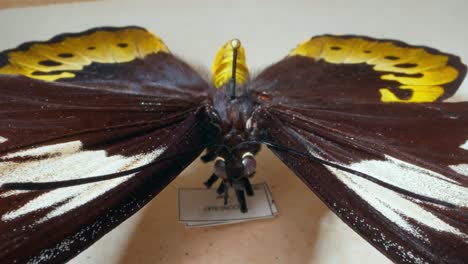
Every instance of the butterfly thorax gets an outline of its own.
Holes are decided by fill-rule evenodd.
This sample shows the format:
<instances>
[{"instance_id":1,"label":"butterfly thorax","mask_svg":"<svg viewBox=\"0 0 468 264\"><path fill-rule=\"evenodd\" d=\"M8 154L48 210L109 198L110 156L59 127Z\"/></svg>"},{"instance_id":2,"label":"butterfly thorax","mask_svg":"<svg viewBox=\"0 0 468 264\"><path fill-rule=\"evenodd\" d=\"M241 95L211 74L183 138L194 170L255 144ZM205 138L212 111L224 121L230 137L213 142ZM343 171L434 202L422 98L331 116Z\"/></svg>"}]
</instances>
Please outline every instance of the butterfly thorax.
<instances>
[{"instance_id":1,"label":"butterfly thorax","mask_svg":"<svg viewBox=\"0 0 468 264\"><path fill-rule=\"evenodd\" d=\"M215 175L226 180L226 184L232 185L235 181L244 178L248 178L253 176L255 169L254 167L246 168L246 163L251 164L250 159L255 161L253 156L260 150L260 144L253 141L253 134L248 128L247 124L255 106L245 93L233 100L230 99L226 89L222 88L216 92L213 99L214 113L218 116L213 120L216 120L214 125L220 128L217 142L220 143L213 147L208 148L208 152L203 159L205 162L215 160ZM222 166L218 160L222 160ZM248 156L249 161L244 159Z\"/></svg>"},{"instance_id":2,"label":"butterfly thorax","mask_svg":"<svg viewBox=\"0 0 468 264\"><path fill-rule=\"evenodd\" d=\"M228 188L234 188L239 203L241 211L246 212L247 206L244 193L248 195L253 195L253 190L248 179L254 176L256 167L256 162L254 156L260 149L260 144L253 141L253 136L246 125L254 107L244 95L231 101L222 90L217 92L214 98L214 105L215 113L218 117L216 126L220 128L220 132L216 141L219 143L207 149L207 153L201 158L205 162L214 161L214 169L213 174L205 184L209 188L219 177L222 181L217 190L219 194L224 194L226 204L228 200Z\"/></svg>"}]
</instances>

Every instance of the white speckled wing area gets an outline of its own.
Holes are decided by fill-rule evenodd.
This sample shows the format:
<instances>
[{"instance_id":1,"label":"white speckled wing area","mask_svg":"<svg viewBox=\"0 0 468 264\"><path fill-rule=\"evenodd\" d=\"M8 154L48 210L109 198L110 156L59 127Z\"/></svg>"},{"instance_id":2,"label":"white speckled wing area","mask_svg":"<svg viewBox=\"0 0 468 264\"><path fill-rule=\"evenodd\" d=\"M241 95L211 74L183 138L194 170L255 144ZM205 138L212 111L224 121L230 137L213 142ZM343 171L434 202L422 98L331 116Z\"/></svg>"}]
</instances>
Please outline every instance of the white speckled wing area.
<instances>
[{"instance_id":1,"label":"white speckled wing area","mask_svg":"<svg viewBox=\"0 0 468 264\"><path fill-rule=\"evenodd\" d=\"M435 215L423 208L416 199L404 195L362 178L358 177L351 173L343 171L327 166L329 171L370 205L392 222L413 235L430 243L429 238L420 232L417 225L422 224L438 232L448 232L460 237L464 240L468 240L468 235L465 231L453 226L442 218ZM436 173L389 157L385 161L375 160L362 161L347 167L356 171L370 175L385 182L414 193L456 205L464 208L468 207L468 188L459 184ZM417 224L412 224L410 219L417 221Z\"/></svg>"},{"instance_id":2,"label":"white speckled wing area","mask_svg":"<svg viewBox=\"0 0 468 264\"><path fill-rule=\"evenodd\" d=\"M83 150L81 142L74 141L25 150L8 154L4 156L0 156L0 160L4 159L27 158L27 161L6 161L0 163L0 184L24 181L26 174L28 181L36 183L46 181L50 182L76 179L115 173L137 168L148 164L157 159L167 147L162 146L149 153L138 154L130 157L126 157L119 155L109 155L103 150L89 151ZM56 189L38 196L19 207L12 210L1 216L1 221L9 221L33 212L54 206L52 210L42 218L36 220L32 224L39 223L61 215L85 204L126 181L136 173L132 173L124 177L100 182ZM0 197L9 197L25 192L13 190L0 195ZM50 156L46 159L37 159L42 156Z\"/></svg>"},{"instance_id":3,"label":"white speckled wing area","mask_svg":"<svg viewBox=\"0 0 468 264\"><path fill-rule=\"evenodd\" d=\"M297 108L278 106L268 109L268 117L275 121L268 123L255 120L257 127L268 127L270 134L267 141L301 151L302 155L289 154L284 150L272 149L341 219L377 248L395 262L420 263L462 263L468 256L468 179L467 175L468 159L467 141L468 137L468 102L454 103L436 103L421 105L387 104L337 105L335 110L329 104L325 110L321 106ZM322 165L320 159L328 163Z\"/></svg>"}]
</instances>

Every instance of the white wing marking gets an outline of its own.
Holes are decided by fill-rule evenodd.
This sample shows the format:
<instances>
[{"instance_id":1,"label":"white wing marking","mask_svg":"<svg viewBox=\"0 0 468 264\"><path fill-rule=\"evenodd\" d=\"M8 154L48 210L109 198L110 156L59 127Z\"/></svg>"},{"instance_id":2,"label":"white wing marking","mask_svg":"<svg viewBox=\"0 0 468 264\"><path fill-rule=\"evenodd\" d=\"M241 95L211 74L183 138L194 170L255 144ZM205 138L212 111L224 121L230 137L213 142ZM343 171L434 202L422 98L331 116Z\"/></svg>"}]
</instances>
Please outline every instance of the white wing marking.
<instances>
[{"instance_id":1,"label":"white wing marking","mask_svg":"<svg viewBox=\"0 0 468 264\"><path fill-rule=\"evenodd\" d=\"M383 181L411 192L433 198L463 207L468 206L468 188L459 185L454 181L440 174L397 159L386 155L386 160L366 160L349 165L339 164L345 167L364 173ZM412 218L418 222L438 231L448 232L464 238L468 239L467 235L458 229L450 225L431 213L427 211L412 199L367 180L349 173L327 166L327 169L364 200L391 221L416 236L429 242L423 235L418 228L410 223L406 218ZM310 153L317 156L315 152L310 150Z\"/></svg>"},{"instance_id":2,"label":"white wing marking","mask_svg":"<svg viewBox=\"0 0 468 264\"><path fill-rule=\"evenodd\" d=\"M460 145L460 148L467 150L468 150L468 139L464 144Z\"/></svg>"},{"instance_id":3,"label":"white wing marking","mask_svg":"<svg viewBox=\"0 0 468 264\"><path fill-rule=\"evenodd\" d=\"M9 161L0 163L0 183L28 181L40 182L45 181L59 181L108 174L131 169L147 164L155 159L165 151L166 147L162 146L151 152L128 157L117 155L108 156L105 151L83 151L81 142L75 141L66 143L58 144L21 151L0 157L0 158L30 157L48 155L50 158L17 163ZM30 201L21 207L9 212L2 216L2 221L9 221L35 211L54 205L58 205L46 216L35 223L38 223L65 213L94 199L127 180L134 174L125 177L89 184L57 189L46 193ZM12 191L4 193L2 197L14 195L25 191Z\"/></svg>"},{"instance_id":4,"label":"white wing marking","mask_svg":"<svg viewBox=\"0 0 468 264\"><path fill-rule=\"evenodd\" d=\"M440 174L424 168L419 167L410 163L385 155L386 160L366 160L346 166L352 169L369 175L385 182L409 191L415 193L464 207L468 206L468 188L459 185L459 183Z\"/></svg>"},{"instance_id":5,"label":"white wing marking","mask_svg":"<svg viewBox=\"0 0 468 264\"><path fill-rule=\"evenodd\" d=\"M71 142L63 143L33 148L16 152L6 155L0 157L0 158L4 159L22 157L38 157L46 155L50 156L55 155L63 155L75 153L79 151L82 147L82 143L79 141L73 141Z\"/></svg>"},{"instance_id":6,"label":"white wing marking","mask_svg":"<svg viewBox=\"0 0 468 264\"><path fill-rule=\"evenodd\" d=\"M6 142L8 139L4 137L0 136L0 144Z\"/></svg>"},{"instance_id":7,"label":"white wing marking","mask_svg":"<svg viewBox=\"0 0 468 264\"><path fill-rule=\"evenodd\" d=\"M450 165L449 167L455 171L456 172L463 175L468 176L468 164L460 164L456 165ZM468 150L468 139L464 144L460 145L460 148L463 149Z\"/></svg>"},{"instance_id":8,"label":"white wing marking","mask_svg":"<svg viewBox=\"0 0 468 264\"><path fill-rule=\"evenodd\" d=\"M461 164L457 165L450 165L449 167L455 171L456 172L463 175L468 176L468 164Z\"/></svg>"},{"instance_id":9,"label":"white wing marking","mask_svg":"<svg viewBox=\"0 0 468 264\"><path fill-rule=\"evenodd\" d=\"M417 227L414 226L403 217L403 216L411 218L435 230L449 232L459 236L467 236L456 228L449 225L411 200L406 199L401 195L384 187L364 179L342 171L329 167L327 167L329 171L336 175L338 179L342 181L347 187L351 189L371 206L373 207L387 218L400 227L416 236L429 242L429 240L421 234Z\"/></svg>"}]
</instances>

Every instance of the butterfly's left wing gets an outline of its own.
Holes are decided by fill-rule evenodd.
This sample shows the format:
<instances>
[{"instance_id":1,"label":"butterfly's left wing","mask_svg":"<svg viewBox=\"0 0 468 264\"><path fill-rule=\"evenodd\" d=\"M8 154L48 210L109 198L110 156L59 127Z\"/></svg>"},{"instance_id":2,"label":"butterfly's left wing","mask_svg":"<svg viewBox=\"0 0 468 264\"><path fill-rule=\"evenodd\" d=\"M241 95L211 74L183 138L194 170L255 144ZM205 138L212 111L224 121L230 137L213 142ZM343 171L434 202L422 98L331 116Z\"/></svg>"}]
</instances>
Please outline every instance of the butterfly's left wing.
<instances>
[{"instance_id":1,"label":"butterfly's left wing","mask_svg":"<svg viewBox=\"0 0 468 264\"><path fill-rule=\"evenodd\" d=\"M64 34L45 42L27 43L15 49L0 53L0 183L30 182L34 183L62 181L132 171L119 178L64 188L29 191L0 189L0 263L36 263L49 262L62 263L79 253L143 206L160 191L202 151L209 125L202 111L203 105L207 98L207 83L190 67L172 55L158 38L142 28L127 27L123 28L99 28L76 34Z\"/></svg>"},{"instance_id":2,"label":"butterfly's left wing","mask_svg":"<svg viewBox=\"0 0 468 264\"><path fill-rule=\"evenodd\" d=\"M441 99L450 97L464 78L466 68L457 57L428 48L411 46L397 41L380 40L353 36L320 36L307 41L294 50L289 57L265 70L250 85L251 97L262 106L252 120L252 127L260 132L258 138L270 142L273 150L338 216L384 254L396 262L425 263L464 263L468 256L468 102L442 103Z\"/></svg>"}]
</instances>

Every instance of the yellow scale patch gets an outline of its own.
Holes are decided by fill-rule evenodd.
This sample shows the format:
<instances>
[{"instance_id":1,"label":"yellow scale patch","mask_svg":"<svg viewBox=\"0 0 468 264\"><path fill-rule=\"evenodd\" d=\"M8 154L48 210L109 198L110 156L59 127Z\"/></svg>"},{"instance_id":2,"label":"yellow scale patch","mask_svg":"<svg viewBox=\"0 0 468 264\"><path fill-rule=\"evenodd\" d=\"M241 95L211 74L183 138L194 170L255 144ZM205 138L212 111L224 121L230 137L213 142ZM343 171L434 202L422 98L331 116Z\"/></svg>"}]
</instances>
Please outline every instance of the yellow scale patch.
<instances>
[{"instance_id":1,"label":"yellow scale patch","mask_svg":"<svg viewBox=\"0 0 468 264\"><path fill-rule=\"evenodd\" d=\"M234 49L232 45L231 41L229 41L219 49L214 60L212 68L212 72L213 76L212 80L216 88L220 88L232 78L233 60L233 55ZM246 83L249 78L249 71L246 62L245 50L239 41L239 46L237 49L236 72L236 83L240 85Z\"/></svg>"},{"instance_id":2,"label":"yellow scale patch","mask_svg":"<svg viewBox=\"0 0 468 264\"><path fill-rule=\"evenodd\" d=\"M365 63L373 66L373 69L378 72L386 72L380 76L382 80L387 80L396 81L400 83L399 89L408 89L412 90L412 95L409 99L403 100L397 97L389 88L381 87L379 90L382 102L406 102L410 103L427 102L432 102L436 100L444 93L444 89L442 85L447 84L455 80L458 76L458 71L453 67L448 64L448 55L432 54L422 48L406 47L399 46L389 41L378 42L357 37L353 38L344 38L329 36L321 36L315 37L301 44L289 54L289 56L298 55L310 57L318 60L322 59L329 63L338 64L350 64ZM399 76L392 73L401 74L418 74L421 75L417 77L405 76Z\"/></svg>"},{"instance_id":3,"label":"yellow scale patch","mask_svg":"<svg viewBox=\"0 0 468 264\"><path fill-rule=\"evenodd\" d=\"M68 71L78 71L94 62L99 63L122 63L131 61L137 58L143 58L147 55L153 53L164 52L169 53L168 49L158 37L143 29L135 28L126 28L117 30L100 30L90 33L86 33L82 35L65 37L63 41L57 42L48 42L34 43L27 51L12 51L7 54L10 63L0 68L0 74L20 74L31 78L49 81L53 81L63 78L71 78L76 77L74 73ZM63 71L59 74L51 74L57 71Z\"/></svg>"}]
</instances>

